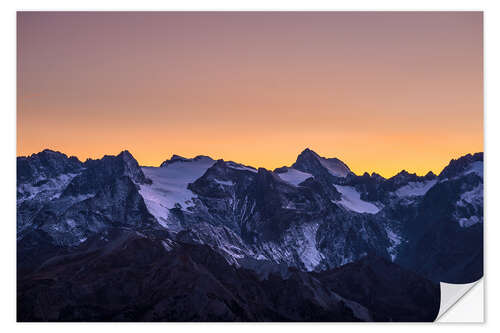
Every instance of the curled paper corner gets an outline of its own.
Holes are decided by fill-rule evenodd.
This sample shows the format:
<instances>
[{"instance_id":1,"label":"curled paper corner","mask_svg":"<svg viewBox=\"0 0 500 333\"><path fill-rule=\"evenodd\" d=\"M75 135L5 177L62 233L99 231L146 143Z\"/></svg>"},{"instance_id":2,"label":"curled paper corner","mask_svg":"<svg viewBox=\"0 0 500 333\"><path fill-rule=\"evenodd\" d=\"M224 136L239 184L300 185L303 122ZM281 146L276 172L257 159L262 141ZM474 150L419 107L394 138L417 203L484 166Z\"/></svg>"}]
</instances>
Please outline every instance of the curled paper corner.
<instances>
[{"instance_id":1,"label":"curled paper corner","mask_svg":"<svg viewBox=\"0 0 500 333\"><path fill-rule=\"evenodd\" d=\"M483 310L483 279L481 279L471 283L465 284L453 284L441 282L440 287L441 292L440 309L435 321L438 322L474 322L479 323L484 321ZM476 292L471 299L468 299L469 293L474 287ZM467 316L463 316L463 314L467 314Z\"/></svg>"}]
</instances>

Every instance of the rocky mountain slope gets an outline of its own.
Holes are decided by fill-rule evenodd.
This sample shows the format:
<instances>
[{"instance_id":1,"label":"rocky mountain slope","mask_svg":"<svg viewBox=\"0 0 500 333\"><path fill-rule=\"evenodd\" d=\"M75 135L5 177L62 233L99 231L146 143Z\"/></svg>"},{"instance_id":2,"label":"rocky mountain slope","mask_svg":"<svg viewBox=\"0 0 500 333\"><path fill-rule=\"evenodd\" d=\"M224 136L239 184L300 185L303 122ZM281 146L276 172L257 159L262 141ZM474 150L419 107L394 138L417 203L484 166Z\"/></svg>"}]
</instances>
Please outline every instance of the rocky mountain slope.
<instances>
[{"instance_id":1,"label":"rocky mountain slope","mask_svg":"<svg viewBox=\"0 0 500 333\"><path fill-rule=\"evenodd\" d=\"M20 320L345 320L431 320L436 312L422 310L439 304L438 282L467 283L481 278L483 267L483 153L468 155L452 162L437 176L429 172L424 178L404 171L389 179L373 174L355 175L342 160L325 158L306 148L292 166L268 170L203 156L190 159L175 155L157 167L141 167L129 152L81 162L77 158L48 150L26 157L18 157L17 206L18 305ZM192 284L182 284L179 292L198 290L199 294L177 298L187 311L172 313L176 299L152 299L152 295L163 294L184 280L197 280ZM265 298L280 285L294 283L299 296L292 301L284 289L271 300ZM58 300L49 314L34 305L47 292ZM113 292L105 306L99 305L100 293L114 286L124 288ZM254 293L240 295L242 279L252 281ZM149 285L146 272L158 274L169 281ZM197 287L201 267L211 278ZM97 280L86 284L78 279L83 272ZM235 274L230 280L222 282L221 271ZM172 265L172 272L163 272L158 266ZM136 289L134 296L124 294L127 288ZM407 291L424 287L420 295ZM218 264L210 268L211 258L218 258ZM174 262L193 262L189 267ZM129 261L125 274L121 265ZM101 269L106 269L106 275L100 279ZM72 286L68 291L59 290L64 286ZM203 309L194 305L205 301Z\"/></svg>"},{"instance_id":2,"label":"rocky mountain slope","mask_svg":"<svg viewBox=\"0 0 500 333\"><path fill-rule=\"evenodd\" d=\"M432 321L439 311L439 286L395 265L375 257L366 257L358 263L334 270L314 274L290 268L281 273L272 273L264 277L252 270L229 265L223 257L206 245L192 245L169 240L165 235L144 234L116 228L107 234L107 242L97 237L81 244L69 254L54 256L33 272L22 276L18 281L18 320L25 321ZM377 291L375 297L360 285Z\"/></svg>"}]
</instances>

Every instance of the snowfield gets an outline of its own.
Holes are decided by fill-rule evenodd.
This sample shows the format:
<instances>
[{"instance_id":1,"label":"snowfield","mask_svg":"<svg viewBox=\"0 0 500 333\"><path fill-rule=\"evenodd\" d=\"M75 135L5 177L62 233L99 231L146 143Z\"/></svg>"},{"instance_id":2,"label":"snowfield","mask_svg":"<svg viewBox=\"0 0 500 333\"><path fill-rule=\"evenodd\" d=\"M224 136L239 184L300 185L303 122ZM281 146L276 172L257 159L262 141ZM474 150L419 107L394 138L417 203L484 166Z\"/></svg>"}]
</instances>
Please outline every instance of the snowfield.
<instances>
[{"instance_id":1,"label":"snowfield","mask_svg":"<svg viewBox=\"0 0 500 333\"><path fill-rule=\"evenodd\" d=\"M288 167L287 172L281 173L277 173L277 174L282 180L295 186L297 186L301 183L305 181L307 179L313 177L311 174L300 171L293 168L289 168Z\"/></svg>"},{"instance_id":2,"label":"snowfield","mask_svg":"<svg viewBox=\"0 0 500 333\"><path fill-rule=\"evenodd\" d=\"M380 210L377 206L369 202L365 201L360 198L360 193L356 191L355 187L348 186L334 185L341 194L341 200L337 203L339 203L344 207L349 210L361 213L377 214Z\"/></svg>"},{"instance_id":3,"label":"snowfield","mask_svg":"<svg viewBox=\"0 0 500 333\"><path fill-rule=\"evenodd\" d=\"M434 186L437 182L437 180L428 180L430 181L418 182L410 182L406 185L401 187L397 190L395 192L396 195L400 197L422 196L426 194L428 190Z\"/></svg>"},{"instance_id":4,"label":"snowfield","mask_svg":"<svg viewBox=\"0 0 500 333\"><path fill-rule=\"evenodd\" d=\"M143 172L147 178L151 179L153 183L151 185L147 184L140 185L140 190L139 192L142 196L150 213L165 227L173 227L167 226L168 210L178 204L184 209L192 205L191 199L196 196L187 188L188 184L201 177L216 161L206 157L202 159L185 162L181 161L170 164L164 167L142 167Z\"/></svg>"}]
</instances>

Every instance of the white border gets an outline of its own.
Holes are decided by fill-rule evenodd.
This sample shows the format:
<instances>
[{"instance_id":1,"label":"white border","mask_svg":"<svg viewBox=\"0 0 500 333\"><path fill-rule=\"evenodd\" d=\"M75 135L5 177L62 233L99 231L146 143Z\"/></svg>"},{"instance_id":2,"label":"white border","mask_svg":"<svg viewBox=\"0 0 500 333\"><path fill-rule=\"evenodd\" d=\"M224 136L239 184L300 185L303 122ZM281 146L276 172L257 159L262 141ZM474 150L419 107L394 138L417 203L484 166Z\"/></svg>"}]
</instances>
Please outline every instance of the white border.
<instances>
[{"instance_id":1,"label":"white border","mask_svg":"<svg viewBox=\"0 0 500 333\"><path fill-rule=\"evenodd\" d=\"M119 325L119 331L136 332L139 328L157 331L176 330L198 330L218 332L244 331L285 329L289 331L303 331L310 328L317 332L330 332L335 329L367 329L381 332L406 330L418 332L431 329L462 331L474 330L482 326L493 328L499 324L499 318L495 313L500 309L497 298L500 282L498 267L494 265L495 253L500 253L498 248L499 226L498 210L494 210L494 205L498 200L500 166L497 146L494 144L499 142L499 108L498 98L500 86L499 77L499 67L500 55L498 42L500 29L499 1L451 1L441 0L400 1L396 0L360 1L298 1L292 0L284 1L258 0L237 2L228 0L194 1L136 1L126 0L114 1L90 0L71 3L63 0L27 1L4 1L1 5L0 15L1 33L3 47L0 53L2 104L0 115L2 158L0 165L0 173L2 181L0 202L2 210L2 234L1 245L2 265L1 284L2 292L0 312L2 320L2 328L5 332L13 330L17 331L80 332L91 330L109 330ZM211 324L15 324L15 317L15 210L15 149L16 67L16 10L484 10L485 34L485 164L485 228L486 244L485 285L488 293L486 299L486 325L432 324L409 325L403 324Z\"/></svg>"}]
</instances>

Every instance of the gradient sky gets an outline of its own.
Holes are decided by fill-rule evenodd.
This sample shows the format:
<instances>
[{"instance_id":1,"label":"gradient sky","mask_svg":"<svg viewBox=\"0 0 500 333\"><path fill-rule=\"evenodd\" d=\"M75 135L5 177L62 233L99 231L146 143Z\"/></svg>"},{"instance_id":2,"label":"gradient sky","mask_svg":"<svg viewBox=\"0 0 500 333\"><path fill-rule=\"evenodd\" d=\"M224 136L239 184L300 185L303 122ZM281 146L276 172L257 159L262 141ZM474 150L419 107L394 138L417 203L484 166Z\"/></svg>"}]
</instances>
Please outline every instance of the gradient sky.
<instances>
[{"instance_id":1,"label":"gradient sky","mask_svg":"<svg viewBox=\"0 0 500 333\"><path fill-rule=\"evenodd\" d=\"M481 12L372 12L238 13L224 12L108 13L20 12L18 16L18 72L17 154L27 155L49 148L84 159L101 157L128 149L142 165L157 165L174 153L188 157L203 154L269 169L292 164L303 149L308 147L325 157L339 157L356 173L377 172L388 178L403 169L421 174L431 170L437 173L453 158L483 150L483 17Z\"/></svg>"}]
</instances>

